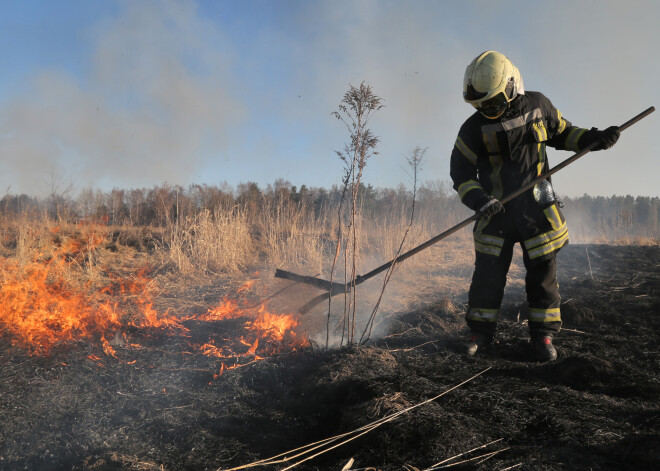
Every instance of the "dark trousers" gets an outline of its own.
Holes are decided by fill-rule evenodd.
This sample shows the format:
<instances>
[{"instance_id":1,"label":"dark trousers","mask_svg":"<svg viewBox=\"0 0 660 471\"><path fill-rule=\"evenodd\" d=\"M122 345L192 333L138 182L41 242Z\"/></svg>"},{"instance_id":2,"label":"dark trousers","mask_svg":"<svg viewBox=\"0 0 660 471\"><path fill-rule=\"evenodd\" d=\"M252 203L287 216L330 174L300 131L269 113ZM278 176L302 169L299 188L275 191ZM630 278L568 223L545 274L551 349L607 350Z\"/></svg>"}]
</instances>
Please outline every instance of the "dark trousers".
<instances>
[{"instance_id":1,"label":"dark trousers","mask_svg":"<svg viewBox=\"0 0 660 471\"><path fill-rule=\"evenodd\" d=\"M473 332L489 335L494 335L507 277L512 258L514 241L505 241L499 256L476 252L475 268L469 292L469 307L466 317L467 324ZM529 327L531 336L552 336L560 330L561 322L559 309L560 299L556 270L556 251L542 260L531 261L523 245L523 258L526 271L525 283L529 310Z\"/></svg>"}]
</instances>

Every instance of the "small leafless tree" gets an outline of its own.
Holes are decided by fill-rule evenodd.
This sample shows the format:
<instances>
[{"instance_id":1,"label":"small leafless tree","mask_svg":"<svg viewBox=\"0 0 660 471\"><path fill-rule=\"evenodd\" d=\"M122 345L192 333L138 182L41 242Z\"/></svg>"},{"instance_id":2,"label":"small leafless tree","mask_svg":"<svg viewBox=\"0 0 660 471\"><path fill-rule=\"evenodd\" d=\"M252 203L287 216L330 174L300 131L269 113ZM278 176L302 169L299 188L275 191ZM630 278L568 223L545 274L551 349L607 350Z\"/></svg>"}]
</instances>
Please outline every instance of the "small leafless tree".
<instances>
[{"instance_id":1,"label":"small leafless tree","mask_svg":"<svg viewBox=\"0 0 660 471\"><path fill-rule=\"evenodd\" d=\"M49 216L54 220L58 222L69 221L73 216L73 211L71 201L71 197L74 190L74 185L70 178L68 183L65 178L58 175L56 171L52 168L50 175L48 200L49 206Z\"/></svg>"},{"instance_id":2,"label":"small leafless tree","mask_svg":"<svg viewBox=\"0 0 660 471\"><path fill-rule=\"evenodd\" d=\"M358 245L357 238L359 212L358 201L358 193L364 169L369 158L379 153L375 150L379 140L368 127L369 121L373 114L384 107L383 99L374 94L371 87L362 82L358 88L349 84L349 89L344 96L338 110L331 114L343 123L349 132L349 141L345 146L343 151L335 151L345 165L344 182L344 192L350 194L350 208L344 253L346 291L342 335L342 345L345 333L348 345L354 343L355 333L356 299L357 301L356 288ZM338 236L341 244L341 221ZM341 249L338 244L335 260Z\"/></svg>"}]
</instances>

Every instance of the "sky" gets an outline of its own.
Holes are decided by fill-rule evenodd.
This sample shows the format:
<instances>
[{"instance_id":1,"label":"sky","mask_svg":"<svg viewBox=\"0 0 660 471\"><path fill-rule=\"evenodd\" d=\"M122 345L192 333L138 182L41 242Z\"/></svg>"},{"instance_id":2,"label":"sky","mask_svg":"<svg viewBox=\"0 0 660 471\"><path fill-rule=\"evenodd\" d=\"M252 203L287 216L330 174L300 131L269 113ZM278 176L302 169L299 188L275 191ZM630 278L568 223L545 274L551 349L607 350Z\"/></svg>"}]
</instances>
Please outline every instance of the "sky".
<instances>
[{"instance_id":1,"label":"sky","mask_svg":"<svg viewBox=\"0 0 660 471\"><path fill-rule=\"evenodd\" d=\"M346 128L332 116L350 85L367 84L386 104L370 121L370 130L380 138L376 155L368 161L362 181L377 187L411 186L406 159L416 147L427 148L419 181L449 181L449 158L460 125L474 110L462 100L462 81L466 65L481 52L492 49L505 53L520 70L527 90L542 91L572 124L587 128L621 124L649 107L660 105L660 64L658 60L660 4L657 0L530 1L330 0L250 0L236 1L112 0L0 1L0 192L41 196L64 187L99 190L145 188L166 183L176 185L257 183L263 187L281 178L296 186L329 187L340 183L344 167L334 151L343 149L348 137ZM564 196L599 195L659 196L660 157L655 137L660 135L660 113L654 113L623 133L614 149L589 154L552 177L557 193ZM549 149L551 167L572 154Z\"/></svg>"}]
</instances>

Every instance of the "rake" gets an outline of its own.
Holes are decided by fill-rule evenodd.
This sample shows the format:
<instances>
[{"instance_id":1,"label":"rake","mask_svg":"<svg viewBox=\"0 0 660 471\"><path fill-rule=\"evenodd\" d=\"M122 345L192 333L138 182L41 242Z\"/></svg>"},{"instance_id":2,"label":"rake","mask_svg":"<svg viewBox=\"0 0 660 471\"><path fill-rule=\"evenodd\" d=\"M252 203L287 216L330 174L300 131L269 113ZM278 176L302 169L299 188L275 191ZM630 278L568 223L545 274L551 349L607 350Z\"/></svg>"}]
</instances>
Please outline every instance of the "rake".
<instances>
[{"instance_id":1,"label":"rake","mask_svg":"<svg viewBox=\"0 0 660 471\"><path fill-rule=\"evenodd\" d=\"M395 264L403 261L433 245L468 225L480 217L479 212L423 243L363 275L358 275L355 280L347 283L338 283L310 276L302 275L279 269L275 273L275 277L286 279L320 288L325 292L313 298L299 309L300 314L305 314L317 305L335 295L348 292L356 286L387 270ZM594 149L600 143L594 142L584 149L565 160L548 171L500 200L504 204L514 199L533 187L538 183L548 178ZM620 133L655 111L655 107L652 106L618 127Z\"/></svg>"}]
</instances>

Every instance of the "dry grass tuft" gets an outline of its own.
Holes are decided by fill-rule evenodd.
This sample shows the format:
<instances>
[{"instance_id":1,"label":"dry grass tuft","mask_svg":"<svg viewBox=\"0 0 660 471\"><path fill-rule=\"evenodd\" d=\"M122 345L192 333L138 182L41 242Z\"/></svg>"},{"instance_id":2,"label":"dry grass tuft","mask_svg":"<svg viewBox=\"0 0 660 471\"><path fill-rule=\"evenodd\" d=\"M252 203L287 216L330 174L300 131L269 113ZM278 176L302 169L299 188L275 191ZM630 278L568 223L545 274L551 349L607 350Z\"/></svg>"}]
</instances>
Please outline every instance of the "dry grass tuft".
<instances>
[{"instance_id":1,"label":"dry grass tuft","mask_svg":"<svg viewBox=\"0 0 660 471\"><path fill-rule=\"evenodd\" d=\"M207 272L212 274L223 273L236 274L249 269L259 260L255 242L246 212L236 208L228 212L216 211L212 213L208 211L204 211L183 221L173 224L169 229L166 242L158 247L158 252L163 260L171 262L178 271L184 274L190 274L194 272Z\"/></svg>"}]
</instances>

